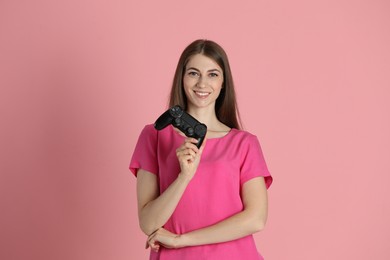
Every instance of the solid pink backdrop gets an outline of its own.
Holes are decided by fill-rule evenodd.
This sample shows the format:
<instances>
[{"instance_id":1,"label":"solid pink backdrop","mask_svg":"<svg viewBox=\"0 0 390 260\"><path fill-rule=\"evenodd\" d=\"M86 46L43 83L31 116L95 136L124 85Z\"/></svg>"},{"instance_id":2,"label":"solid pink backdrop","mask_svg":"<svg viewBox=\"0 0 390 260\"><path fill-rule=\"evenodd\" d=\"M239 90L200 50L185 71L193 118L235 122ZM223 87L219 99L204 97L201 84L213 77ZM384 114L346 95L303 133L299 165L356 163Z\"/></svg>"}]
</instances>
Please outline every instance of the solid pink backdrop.
<instances>
[{"instance_id":1,"label":"solid pink backdrop","mask_svg":"<svg viewBox=\"0 0 390 260\"><path fill-rule=\"evenodd\" d=\"M147 259L148 252L144 248L145 237L139 229L136 210L135 179L127 168L137 138L144 125L152 122L166 109L168 93L178 57L185 46L197 38L208 38L221 44L229 55L237 90L239 106L246 130L258 135L270 170L275 180L269 192L270 200L269 219L266 229L255 236L259 248L266 259L324 260L329 259L389 259L390 224L390 188L390 115L390 29L389 2L377 0L287 1L199 1L195 2L171 1L9 1L0 2L0 114L1 122L0 207L0 259L65 260Z\"/></svg>"}]
</instances>

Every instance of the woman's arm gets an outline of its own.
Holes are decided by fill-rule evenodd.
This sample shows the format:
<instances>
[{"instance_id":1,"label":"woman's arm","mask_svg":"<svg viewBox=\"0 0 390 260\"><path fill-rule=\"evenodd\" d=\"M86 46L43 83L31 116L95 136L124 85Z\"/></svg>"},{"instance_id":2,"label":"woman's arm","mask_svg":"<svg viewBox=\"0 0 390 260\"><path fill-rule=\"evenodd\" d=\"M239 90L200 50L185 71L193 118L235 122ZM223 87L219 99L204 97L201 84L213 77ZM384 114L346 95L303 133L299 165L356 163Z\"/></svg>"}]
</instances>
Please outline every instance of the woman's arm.
<instances>
[{"instance_id":1,"label":"woman's arm","mask_svg":"<svg viewBox=\"0 0 390 260\"><path fill-rule=\"evenodd\" d=\"M193 177L197 169L206 140L199 150L195 144L198 140L191 138L186 138L185 141L176 151L181 170L176 180L160 195L158 180L156 175L140 168L137 173L137 192L138 214L141 230L148 236L164 225L173 213L187 186Z\"/></svg>"},{"instance_id":2,"label":"woman's arm","mask_svg":"<svg viewBox=\"0 0 390 260\"><path fill-rule=\"evenodd\" d=\"M175 248L217 243L229 241L244 237L259 231L263 229L267 219L268 203L266 186L263 177L256 177L244 183L242 190L242 197L244 208L242 211L222 221L211 226L180 235L173 234L162 228L149 237L149 244L153 249L158 250L158 243L166 247Z\"/></svg>"},{"instance_id":3,"label":"woman's arm","mask_svg":"<svg viewBox=\"0 0 390 260\"><path fill-rule=\"evenodd\" d=\"M156 175L142 169L139 169L137 175L137 189L138 211L139 222L141 230L147 235L149 235L159 228L163 226L172 214L184 192L190 180L184 176L179 174L178 178L167 188L163 194L159 195L159 187Z\"/></svg>"}]
</instances>

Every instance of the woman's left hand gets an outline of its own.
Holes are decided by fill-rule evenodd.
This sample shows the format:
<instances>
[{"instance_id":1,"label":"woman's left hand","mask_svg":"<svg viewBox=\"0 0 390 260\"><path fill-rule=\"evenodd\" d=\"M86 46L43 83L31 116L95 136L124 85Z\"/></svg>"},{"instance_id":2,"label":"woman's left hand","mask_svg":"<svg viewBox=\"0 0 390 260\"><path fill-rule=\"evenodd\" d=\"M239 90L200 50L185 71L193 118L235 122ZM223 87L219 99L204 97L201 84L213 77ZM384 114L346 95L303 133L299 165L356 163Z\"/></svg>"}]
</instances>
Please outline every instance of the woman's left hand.
<instances>
[{"instance_id":1,"label":"woman's left hand","mask_svg":"<svg viewBox=\"0 0 390 260\"><path fill-rule=\"evenodd\" d=\"M167 248L177 248L181 247L179 243L180 237L180 235L175 234L163 228L159 228L158 230L151 234L148 238L146 248L151 247L151 249L157 252L159 251L160 245Z\"/></svg>"}]
</instances>

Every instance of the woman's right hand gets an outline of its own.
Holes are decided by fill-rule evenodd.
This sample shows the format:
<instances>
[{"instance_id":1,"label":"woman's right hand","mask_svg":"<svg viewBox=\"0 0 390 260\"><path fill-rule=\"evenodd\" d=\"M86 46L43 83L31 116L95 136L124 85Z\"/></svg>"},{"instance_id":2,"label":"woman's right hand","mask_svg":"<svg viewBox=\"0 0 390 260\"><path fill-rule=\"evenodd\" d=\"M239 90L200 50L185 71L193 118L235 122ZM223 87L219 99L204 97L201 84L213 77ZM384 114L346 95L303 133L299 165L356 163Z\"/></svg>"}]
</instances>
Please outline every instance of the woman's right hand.
<instances>
[{"instance_id":1,"label":"woman's right hand","mask_svg":"<svg viewBox=\"0 0 390 260\"><path fill-rule=\"evenodd\" d=\"M200 148L199 149L196 145L197 141L198 143L197 139L191 138L186 138L183 144L176 150L176 154L180 165L182 175L190 179L192 179L198 167L204 147L207 140L206 141L206 137Z\"/></svg>"}]
</instances>

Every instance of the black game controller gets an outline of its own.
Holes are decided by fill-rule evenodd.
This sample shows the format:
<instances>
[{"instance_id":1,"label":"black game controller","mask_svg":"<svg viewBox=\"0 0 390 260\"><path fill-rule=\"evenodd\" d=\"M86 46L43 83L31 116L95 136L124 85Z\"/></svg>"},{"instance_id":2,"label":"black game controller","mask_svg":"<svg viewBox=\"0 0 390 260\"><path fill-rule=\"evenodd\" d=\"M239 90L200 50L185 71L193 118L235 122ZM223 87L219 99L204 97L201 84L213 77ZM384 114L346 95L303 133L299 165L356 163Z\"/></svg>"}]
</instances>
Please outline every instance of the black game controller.
<instances>
[{"instance_id":1,"label":"black game controller","mask_svg":"<svg viewBox=\"0 0 390 260\"><path fill-rule=\"evenodd\" d=\"M176 127L180 130L188 137L194 138L198 140L197 147L199 148L204 140L207 132L207 125L203 124L198 121L193 117L187 113L179 106L173 106L161 115L156 121L154 125L155 129L161 130L170 124Z\"/></svg>"}]
</instances>

